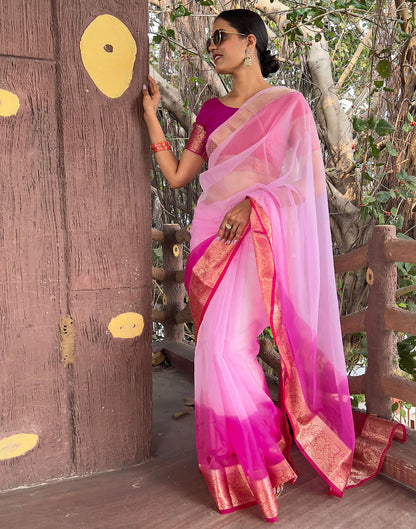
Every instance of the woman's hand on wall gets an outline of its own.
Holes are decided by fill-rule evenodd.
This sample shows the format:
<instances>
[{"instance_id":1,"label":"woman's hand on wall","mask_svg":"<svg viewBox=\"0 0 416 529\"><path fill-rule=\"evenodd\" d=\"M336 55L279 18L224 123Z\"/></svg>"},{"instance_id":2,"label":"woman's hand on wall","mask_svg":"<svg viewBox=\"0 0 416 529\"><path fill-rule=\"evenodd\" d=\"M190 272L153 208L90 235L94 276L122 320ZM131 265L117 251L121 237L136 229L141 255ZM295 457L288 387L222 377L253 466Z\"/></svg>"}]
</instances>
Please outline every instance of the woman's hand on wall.
<instances>
[{"instance_id":1,"label":"woman's hand on wall","mask_svg":"<svg viewBox=\"0 0 416 529\"><path fill-rule=\"evenodd\" d=\"M232 242L236 243L241 237L249 223L251 211L251 205L250 200L246 198L229 211L224 217L219 229L217 239L229 244Z\"/></svg>"},{"instance_id":2,"label":"woman's hand on wall","mask_svg":"<svg viewBox=\"0 0 416 529\"><path fill-rule=\"evenodd\" d=\"M144 85L142 90L144 115L145 118L154 116L156 114L158 106L161 100L161 96L157 85L153 78L149 76L148 79L149 85Z\"/></svg>"}]
</instances>

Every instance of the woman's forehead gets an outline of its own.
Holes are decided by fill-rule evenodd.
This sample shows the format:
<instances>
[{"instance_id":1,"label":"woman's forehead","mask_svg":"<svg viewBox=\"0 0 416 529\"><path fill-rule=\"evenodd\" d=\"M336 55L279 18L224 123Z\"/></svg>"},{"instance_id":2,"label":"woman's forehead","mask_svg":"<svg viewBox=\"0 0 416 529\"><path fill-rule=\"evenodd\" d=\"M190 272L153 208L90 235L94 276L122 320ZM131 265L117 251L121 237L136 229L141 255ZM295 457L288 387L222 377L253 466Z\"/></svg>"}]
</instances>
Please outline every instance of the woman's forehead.
<instances>
[{"instance_id":1,"label":"woman's forehead","mask_svg":"<svg viewBox=\"0 0 416 529\"><path fill-rule=\"evenodd\" d=\"M226 30L228 30L233 29L233 28L230 23L222 19L217 19L214 23L213 27L213 31L221 29Z\"/></svg>"}]
</instances>

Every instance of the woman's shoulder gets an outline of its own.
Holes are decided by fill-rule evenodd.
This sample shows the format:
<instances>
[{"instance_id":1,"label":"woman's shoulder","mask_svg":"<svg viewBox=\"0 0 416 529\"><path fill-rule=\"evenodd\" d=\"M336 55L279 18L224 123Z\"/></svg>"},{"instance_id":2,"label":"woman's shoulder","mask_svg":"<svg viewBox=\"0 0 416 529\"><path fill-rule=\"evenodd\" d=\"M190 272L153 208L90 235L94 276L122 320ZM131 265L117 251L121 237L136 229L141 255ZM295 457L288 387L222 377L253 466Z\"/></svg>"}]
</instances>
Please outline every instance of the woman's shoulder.
<instances>
[{"instance_id":1,"label":"woman's shoulder","mask_svg":"<svg viewBox=\"0 0 416 529\"><path fill-rule=\"evenodd\" d=\"M221 104L218 97L214 97L214 98L209 99L203 103L200 109L199 113L203 112L207 113L220 106L221 106Z\"/></svg>"},{"instance_id":2,"label":"woman's shoulder","mask_svg":"<svg viewBox=\"0 0 416 529\"><path fill-rule=\"evenodd\" d=\"M219 104L219 102L218 98L211 98L203 103L198 113L196 120L199 123L204 125L212 114L217 108Z\"/></svg>"}]
</instances>

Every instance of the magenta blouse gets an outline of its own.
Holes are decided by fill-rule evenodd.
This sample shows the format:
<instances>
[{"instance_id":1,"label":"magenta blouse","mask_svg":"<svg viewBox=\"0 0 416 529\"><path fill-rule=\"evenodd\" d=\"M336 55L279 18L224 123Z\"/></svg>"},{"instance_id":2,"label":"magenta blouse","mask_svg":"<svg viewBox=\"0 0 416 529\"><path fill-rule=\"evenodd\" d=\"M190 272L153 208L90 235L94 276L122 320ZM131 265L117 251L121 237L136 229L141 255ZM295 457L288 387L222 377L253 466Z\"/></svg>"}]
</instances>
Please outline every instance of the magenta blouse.
<instances>
[{"instance_id":1,"label":"magenta blouse","mask_svg":"<svg viewBox=\"0 0 416 529\"><path fill-rule=\"evenodd\" d=\"M207 159L206 148L206 143L211 133L219 126L232 116L238 109L224 105L218 98L212 98L203 104L199 112L195 122L189 139L185 147L186 149L199 155L205 159Z\"/></svg>"}]
</instances>

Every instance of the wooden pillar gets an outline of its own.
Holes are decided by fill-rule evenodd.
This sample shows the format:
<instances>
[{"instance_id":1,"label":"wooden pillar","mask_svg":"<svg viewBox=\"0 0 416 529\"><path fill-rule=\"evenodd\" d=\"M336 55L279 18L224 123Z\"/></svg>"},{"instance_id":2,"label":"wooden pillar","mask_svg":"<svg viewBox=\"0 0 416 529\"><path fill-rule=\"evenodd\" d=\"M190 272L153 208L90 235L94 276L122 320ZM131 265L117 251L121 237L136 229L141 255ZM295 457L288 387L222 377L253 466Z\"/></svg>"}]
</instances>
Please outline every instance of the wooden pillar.
<instances>
[{"instance_id":1,"label":"wooden pillar","mask_svg":"<svg viewBox=\"0 0 416 529\"><path fill-rule=\"evenodd\" d=\"M145 1L82 0L0 0L0 132L2 152L2 177L0 183L0 380L2 413L0 423L0 490L43 482L47 480L107 470L141 462L150 456L152 387L151 344L151 256L150 157L148 136L139 97L148 72L148 5Z\"/></svg>"},{"instance_id":2,"label":"wooden pillar","mask_svg":"<svg viewBox=\"0 0 416 529\"><path fill-rule=\"evenodd\" d=\"M175 235L179 231L180 226L176 224L165 224L163 228L164 237L163 250L163 267L166 272L167 278L163 283L163 287L166 303L166 314L167 318L164 324L165 340L174 341L182 341L184 338L184 325L176 323L175 317L184 307L185 288L183 283L176 283L173 272L180 271L183 267L183 245L177 243Z\"/></svg>"},{"instance_id":3,"label":"wooden pillar","mask_svg":"<svg viewBox=\"0 0 416 529\"><path fill-rule=\"evenodd\" d=\"M396 231L395 226L376 226L368 247L368 261L367 280L369 287L368 307L365 319L365 325L367 333L368 365L365 377L365 390L367 410L368 414L374 414L380 417L391 418L391 397L384 390L382 384L382 377L393 373L393 358L395 347L395 339L394 332L385 328L384 307L395 306L395 296L397 281L397 274L396 263L386 261L385 250L386 241L395 237Z\"/></svg>"}]
</instances>

